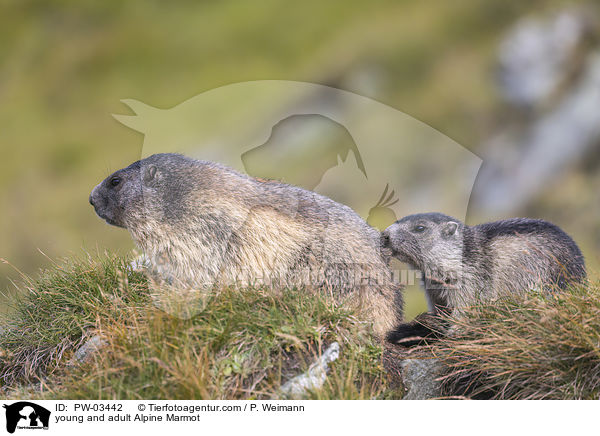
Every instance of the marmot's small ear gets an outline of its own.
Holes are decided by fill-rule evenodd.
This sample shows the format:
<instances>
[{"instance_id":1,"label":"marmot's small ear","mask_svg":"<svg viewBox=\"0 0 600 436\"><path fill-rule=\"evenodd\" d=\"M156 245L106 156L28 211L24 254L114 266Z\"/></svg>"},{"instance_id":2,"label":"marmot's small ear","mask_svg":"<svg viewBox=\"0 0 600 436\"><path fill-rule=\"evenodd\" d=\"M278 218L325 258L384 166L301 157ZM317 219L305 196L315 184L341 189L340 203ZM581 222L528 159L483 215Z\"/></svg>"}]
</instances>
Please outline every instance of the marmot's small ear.
<instances>
[{"instance_id":1,"label":"marmot's small ear","mask_svg":"<svg viewBox=\"0 0 600 436\"><path fill-rule=\"evenodd\" d=\"M445 237L450 237L456 234L458 230L459 224L455 222L450 222L446 223L442 231L442 235Z\"/></svg>"},{"instance_id":2,"label":"marmot's small ear","mask_svg":"<svg viewBox=\"0 0 600 436\"><path fill-rule=\"evenodd\" d=\"M157 172L157 167L154 165L149 165L144 168L143 180L145 184L149 184L151 182L156 178Z\"/></svg>"}]
</instances>

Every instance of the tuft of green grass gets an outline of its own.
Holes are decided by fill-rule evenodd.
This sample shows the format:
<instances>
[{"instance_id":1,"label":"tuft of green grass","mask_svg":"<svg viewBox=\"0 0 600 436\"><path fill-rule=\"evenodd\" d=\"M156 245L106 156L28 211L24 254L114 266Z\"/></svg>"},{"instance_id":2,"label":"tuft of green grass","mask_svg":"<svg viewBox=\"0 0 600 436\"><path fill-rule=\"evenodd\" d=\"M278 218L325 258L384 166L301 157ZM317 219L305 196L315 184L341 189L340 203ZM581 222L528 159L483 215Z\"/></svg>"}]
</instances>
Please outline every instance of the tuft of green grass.
<instances>
[{"instance_id":1,"label":"tuft of green grass","mask_svg":"<svg viewBox=\"0 0 600 436\"><path fill-rule=\"evenodd\" d=\"M373 339L367 324L356 319L350 309L333 303L325 294L293 289L278 294L264 289L221 289L198 315L190 319L175 318L154 306L144 274L131 271L125 259L107 255L101 258L73 261L45 272L38 281L27 280L7 323L9 327L0 337L0 380L8 396L53 399L225 399L278 398L278 388L290 378L301 373L335 340L341 344L340 358L330 365L330 374L323 388L310 394L310 398L327 399L395 398L399 394L387 387L385 373L381 364L381 346ZM82 364L72 365L73 354L86 340L95 335L102 337L107 344Z\"/></svg>"},{"instance_id":2,"label":"tuft of green grass","mask_svg":"<svg viewBox=\"0 0 600 436\"><path fill-rule=\"evenodd\" d=\"M512 399L600 399L600 283L573 286L569 290L552 295L532 294L526 297L502 299L491 304L469 308L463 317L451 320L456 324L450 337L430 346L428 352L439 358L446 368L442 383L445 394L449 396L462 395L475 398Z\"/></svg>"},{"instance_id":3,"label":"tuft of green grass","mask_svg":"<svg viewBox=\"0 0 600 436\"><path fill-rule=\"evenodd\" d=\"M28 383L39 378L52 375L68 356L102 325L103 321L127 322L128 313L148 305L147 283L143 274L129 270L126 261L113 256L106 256L98 260L90 257L84 260L57 265L42 273L40 280L32 280L25 276L19 293L12 294L12 309L1 323L7 327L0 337L0 383L5 386L21 383Z\"/></svg>"}]
</instances>

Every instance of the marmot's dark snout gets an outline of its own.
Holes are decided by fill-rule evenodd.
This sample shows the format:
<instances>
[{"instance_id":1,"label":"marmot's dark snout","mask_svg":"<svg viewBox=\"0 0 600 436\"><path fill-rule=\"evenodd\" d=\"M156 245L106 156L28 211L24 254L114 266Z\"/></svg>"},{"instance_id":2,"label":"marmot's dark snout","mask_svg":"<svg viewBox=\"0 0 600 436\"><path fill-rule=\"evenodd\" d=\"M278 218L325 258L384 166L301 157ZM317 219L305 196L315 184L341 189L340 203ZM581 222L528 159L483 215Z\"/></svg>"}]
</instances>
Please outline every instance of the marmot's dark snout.
<instances>
[{"instance_id":1,"label":"marmot's dark snout","mask_svg":"<svg viewBox=\"0 0 600 436\"><path fill-rule=\"evenodd\" d=\"M96 186L92 191L89 196L89 202L91 206L93 206L96 213L99 214L99 208L102 204L101 198L98 197L98 186Z\"/></svg>"},{"instance_id":2,"label":"marmot's dark snout","mask_svg":"<svg viewBox=\"0 0 600 436\"><path fill-rule=\"evenodd\" d=\"M124 227L123 223L120 222L118 218L118 212L112 208L106 198L102 192L97 192L99 188L97 186L92 192L89 197L89 202L93 207L96 214L101 218L105 220L108 224L113 225L119 227Z\"/></svg>"},{"instance_id":3,"label":"marmot's dark snout","mask_svg":"<svg viewBox=\"0 0 600 436\"><path fill-rule=\"evenodd\" d=\"M391 240L391 236L389 230L384 230L380 235L380 249L383 256L388 257L393 255L393 252Z\"/></svg>"},{"instance_id":4,"label":"marmot's dark snout","mask_svg":"<svg viewBox=\"0 0 600 436\"><path fill-rule=\"evenodd\" d=\"M395 224L393 224L381 233L381 243L383 248L389 249L392 253L396 253L409 242L407 236L401 227Z\"/></svg>"},{"instance_id":5,"label":"marmot's dark snout","mask_svg":"<svg viewBox=\"0 0 600 436\"><path fill-rule=\"evenodd\" d=\"M389 230L382 231L380 239L382 248L390 248L390 237Z\"/></svg>"}]
</instances>

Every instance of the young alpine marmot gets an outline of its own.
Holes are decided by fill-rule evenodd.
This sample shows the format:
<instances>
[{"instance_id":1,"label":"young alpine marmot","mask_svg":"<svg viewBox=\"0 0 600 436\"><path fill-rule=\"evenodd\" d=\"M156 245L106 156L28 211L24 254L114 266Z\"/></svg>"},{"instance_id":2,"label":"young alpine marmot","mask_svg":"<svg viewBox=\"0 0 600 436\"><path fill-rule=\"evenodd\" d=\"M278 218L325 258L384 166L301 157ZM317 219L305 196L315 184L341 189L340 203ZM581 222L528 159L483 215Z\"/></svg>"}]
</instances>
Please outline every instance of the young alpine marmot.
<instances>
[{"instance_id":1,"label":"young alpine marmot","mask_svg":"<svg viewBox=\"0 0 600 436\"><path fill-rule=\"evenodd\" d=\"M382 245L391 251L391 255L417 269L421 272L430 314L448 313L459 314L462 308L510 294L523 294L536 289L548 291L565 288L569 282L582 282L586 276L584 259L576 243L558 227L546 221L520 218L511 219L473 226L468 226L456 219L439 213L429 213L408 216L397 221L382 233ZM434 332L425 326L432 317L424 316L411 323L401 325L388 335L388 341L408 346L421 342L420 338L431 336Z\"/></svg>"}]
</instances>

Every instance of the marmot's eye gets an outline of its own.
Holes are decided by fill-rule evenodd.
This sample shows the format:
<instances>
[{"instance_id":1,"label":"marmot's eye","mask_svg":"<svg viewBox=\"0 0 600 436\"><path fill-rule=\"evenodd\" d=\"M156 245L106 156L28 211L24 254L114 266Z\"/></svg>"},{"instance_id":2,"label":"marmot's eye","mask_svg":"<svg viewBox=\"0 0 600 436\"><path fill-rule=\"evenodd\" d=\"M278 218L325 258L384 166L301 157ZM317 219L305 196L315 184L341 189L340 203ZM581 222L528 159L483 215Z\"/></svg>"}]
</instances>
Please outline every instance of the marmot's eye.
<instances>
[{"instance_id":1,"label":"marmot's eye","mask_svg":"<svg viewBox=\"0 0 600 436\"><path fill-rule=\"evenodd\" d=\"M413 232L417 233L421 233L425 231L426 229L426 227L421 225L418 225L413 228Z\"/></svg>"},{"instance_id":2,"label":"marmot's eye","mask_svg":"<svg viewBox=\"0 0 600 436\"><path fill-rule=\"evenodd\" d=\"M115 187L119 185L121 183L121 179L118 177L115 177L111 178L110 182L109 182L111 186Z\"/></svg>"}]
</instances>

